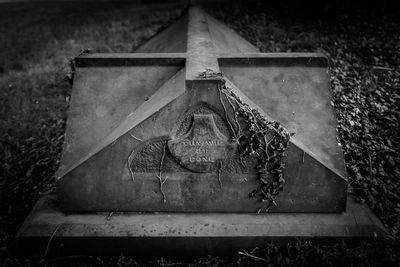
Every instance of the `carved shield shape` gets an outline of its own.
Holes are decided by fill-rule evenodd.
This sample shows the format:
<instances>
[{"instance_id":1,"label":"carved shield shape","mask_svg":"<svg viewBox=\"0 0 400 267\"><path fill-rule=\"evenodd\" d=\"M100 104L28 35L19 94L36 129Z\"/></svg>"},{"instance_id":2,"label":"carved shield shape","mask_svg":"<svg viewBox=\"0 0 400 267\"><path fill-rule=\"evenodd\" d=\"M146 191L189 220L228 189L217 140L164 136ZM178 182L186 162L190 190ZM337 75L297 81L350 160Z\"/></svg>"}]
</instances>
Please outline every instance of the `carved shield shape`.
<instances>
[{"instance_id":1,"label":"carved shield shape","mask_svg":"<svg viewBox=\"0 0 400 267\"><path fill-rule=\"evenodd\" d=\"M213 115L209 114L194 114L192 126L187 133L179 138L168 141L168 147L172 156L174 157L179 164L192 171L204 173L218 170L222 161L226 159L228 153L233 150L234 146L225 135L220 132L215 124Z\"/></svg>"}]
</instances>

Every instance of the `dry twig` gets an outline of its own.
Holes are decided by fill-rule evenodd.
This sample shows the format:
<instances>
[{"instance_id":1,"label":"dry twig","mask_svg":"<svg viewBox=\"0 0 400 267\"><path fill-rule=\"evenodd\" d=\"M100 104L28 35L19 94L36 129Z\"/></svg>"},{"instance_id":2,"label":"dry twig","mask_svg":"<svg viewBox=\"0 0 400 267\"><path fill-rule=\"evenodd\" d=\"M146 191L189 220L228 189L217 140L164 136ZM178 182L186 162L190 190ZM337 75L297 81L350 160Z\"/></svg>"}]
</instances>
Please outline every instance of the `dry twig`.
<instances>
[{"instance_id":1,"label":"dry twig","mask_svg":"<svg viewBox=\"0 0 400 267\"><path fill-rule=\"evenodd\" d=\"M156 173L156 177L159 179L160 187L160 191L163 197L163 203L166 203L166 196L164 191L163 190L163 186L166 181L167 181L168 177L167 175L163 181L162 176L162 169L165 155L166 151L166 146L164 143L163 148L163 152L160 163L159 167L159 171L158 176Z\"/></svg>"},{"instance_id":2,"label":"dry twig","mask_svg":"<svg viewBox=\"0 0 400 267\"><path fill-rule=\"evenodd\" d=\"M241 252L242 251L238 252L238 254L243 256L251 258L257 260L265 262L269 262L265 259L248 253L248 252L245 251Z\"/></svg>"},{"instance_id":3,"label":"dry twig","mask_svg":"<svg viewBox=\"0 0 400 267\"><path fill-rule=\"evenodd\" d=\"M130 133L128 134L133 138L138 141L143 142L143 140L137 137Z\"/></svg>"},{"instance_id":4,"label":"dry twig","mask_svg":"<svg viewBox=\"0 0 400 267\"><path fill-rule=\"evenodd\" d=\"M133 149L127 159L127 167L129 171L131 178L132 182L134 182L135 181L134 176L133 170L132 169L130 165L131 162L131 158L134 152L134 151Z\"/></svg>"},{"instance_id":5,"label":"dry twig","mask_svg":"<svg viewBox=\"0 0 400 267\"><path fill-rule=\"evenodd\" d=\"M225 118L227 122L230 127L232 133L234 137L234 139L237 139L237 137L233 127L228 117L227 111L224 103L223 102L221 92L222 90L220 85L218 85L219 97L219 99L224 110L225 116Z\"/></svg>"},{"instance_id":6,"label":"dry twig","mask_svg":"<svg viewBox=\"0 0 400 267\"><path fill-rule=\"evenodd\" d=\"M236 136L238 138L240 136L241 130L240 123L239 125L237 114L235 108L231 102L230 97L225 93L224 93L233 111L234 115L234 119L238 129Z\"/></svg>"},{"instance_id":7,"label":"dry twig","mask_svg":"<svg viewBox=\"0 0 400 267\"><path fill-rule=\"evenodd\" d=\"M52 241L57 231L58 231L62 224L61 224L57 225L57 226L53 232L47 244L44 255L44 258L46 258L48 254L50 247Z\"/></svg>"},{"instance_id":8,"label":"dry twig","mask_svg":"<svg viewBox=\"0 0 400 267\"><path fill-rule=\"evenodd\" d=\"M222 186L221 175L221 170L223 166L223 162L221 161L219 161L218 175L218 179L221 190L222 190Z\"/></svg>"}]
</instances>

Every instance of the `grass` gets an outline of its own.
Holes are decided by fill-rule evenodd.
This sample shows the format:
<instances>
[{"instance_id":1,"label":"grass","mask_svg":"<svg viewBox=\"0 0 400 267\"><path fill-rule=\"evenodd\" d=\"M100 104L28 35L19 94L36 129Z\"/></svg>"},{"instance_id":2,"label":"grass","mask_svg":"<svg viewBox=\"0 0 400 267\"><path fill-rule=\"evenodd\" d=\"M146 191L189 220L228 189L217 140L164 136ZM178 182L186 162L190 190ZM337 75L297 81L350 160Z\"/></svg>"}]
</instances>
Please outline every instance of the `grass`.
<instances>
[{"instance_id":1,"label":"grass","mask_svg":"<svg viewBox=\"0 0 400 267\"><path fill-rule=\"evenodd\" d=\"M377 12L369 13L362 10L355 14L343 15L331 11L321 14L295 12L263 6L262 1L253 7L236 4L208 10L265 52L324 52L330 59L330 70L340 141L343 147L349 178L355 195L372 208L385 224L395 239L395 243L384 246L371 242L352 249L343 244L328 246L315 246L308 243L289 244L279 247L271 245L251 252L252 258L243 254L229 261L211 257L194 261L191 266L215 265L220 266L229 263L240 266L252 266L259 264L274 266L397 266L400 261L399 231L400 225L400 136L400 91L400 23L395 17ZM60 156L71 87L63 78L69 71L68 60L82 49L89 48L96 52L130 52L179 15L180 9L162 8L152 12L126 3L63 3L17 4L2 4L0 10L0 122L0 265L41 265L45 263L43 259L19 260L9 256L9 244L21 224L40 195L52 188ZM147 265L125 257L102 261L100 265L139 266ZM51 264L75 264L83 266L100 264L97 259L74 259ZM172 266L180 263L159 260L148 265Z\"/></svg>"}]
</instances>

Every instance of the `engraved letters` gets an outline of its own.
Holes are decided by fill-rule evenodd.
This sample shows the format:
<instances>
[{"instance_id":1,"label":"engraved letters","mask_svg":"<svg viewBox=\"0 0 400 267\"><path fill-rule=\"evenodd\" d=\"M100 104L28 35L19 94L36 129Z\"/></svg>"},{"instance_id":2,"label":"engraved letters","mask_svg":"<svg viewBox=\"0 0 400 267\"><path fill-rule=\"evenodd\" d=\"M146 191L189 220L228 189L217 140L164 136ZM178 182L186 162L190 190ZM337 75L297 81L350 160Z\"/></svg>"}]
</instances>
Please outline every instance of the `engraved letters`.
<instances>
[{"instance_id":1,"label":"engraved letters","mask_svg":"<svg viewBox=\"0 0 400 267\"><path fill-rule=\"evenodd\" d=\"M218 162L226 159L228 151L232 150L233 146L229 141L229 138L222 134L218 129L211 114L193 114L193 121L191 129L183 136L177 139L173 139L168 142L168 146L171 153L177 161L180 164L188 169L198 172L209 172L218 170L219 166Z\"/></svg>"},{"instance_id":2,"label":"engraved letters","mask_svg":"<svg viewBox=\"0 0 400 267\"><path fill-rule=\"evenodd\" d=\"M191 140L184 140L183 143L184 146L219 146L223 145L222 141L218 140L203 141Z\"/></svg>"},{"instance_id":3,"label":"engraved letters","mask_svg":"<svg viewBox=\"0 0 400 267\"><path fill-rule=\"evenodd\" d=\"M200 141L194 140L185 140L181 143L186 147L195 147L194 154L195 155L189 155L189 162L195 163L196 162L214 162L217 160L212 156L210 155L211 150L206 147L210 147L223 146L223 142L219 140Z\"/></svg>"},{"instance_id":4,"label":"engraved letters","mask_svg":"<svg viewBox=\"0 0 400 267\"><path fill-rule=\"evenodd\" d=\"M213 162L215 161L211 158L213 157L197 156L190 156L189 158L189 162L193 162L191 163L198 162Z\"/></svg>"}]
</instances>

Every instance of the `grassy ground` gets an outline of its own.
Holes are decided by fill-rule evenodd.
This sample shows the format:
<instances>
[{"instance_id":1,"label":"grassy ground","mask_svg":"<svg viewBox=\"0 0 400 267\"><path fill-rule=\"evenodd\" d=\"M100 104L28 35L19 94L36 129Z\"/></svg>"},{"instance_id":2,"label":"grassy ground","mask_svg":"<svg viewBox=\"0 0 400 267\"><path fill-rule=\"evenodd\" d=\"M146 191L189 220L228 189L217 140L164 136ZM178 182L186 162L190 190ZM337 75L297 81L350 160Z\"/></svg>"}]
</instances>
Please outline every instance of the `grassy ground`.
<instances>
[{"instance_id":1,"label":"grassy ground","mask_svg":"<svg viewBox=\"0 0 400 267\"><path fill-rule=\"evenodd\" d=\"M321 51L330 57L332 86L339 125L340 141L343 147L350 181L359 200L368 204L382 220L396 239L394 244L380 246L372 242L356 248L349 248L343 244L326 247L318 247L307 243L291 244L281 247L271 246L251 252L257 259L242 255L229 261L212 257L196 261L193 265L223 265L229 262L235 265L250 266L257 264L273 266L308 266L312 265L331 266L399 266L400 189L400 120L400 24L393 16L384 16L376 11L373 16L362 12L348 16L338 15L333 12L319 15L257 6L252 9L237 5L218 8L210 8L210 12L224 21L265 52ZM40 195L52 187L61 149L71 86L62 79L68 71L68 59L87 47L96 52L130 52L181 13L179 9L172 10L165 8L149 12L127 4L87 3L12 4L1 5L0 12L0 240L0 265L44 264L45 260L21 261L9 256L8 245L13 236ZM82 265L114 265L127 266L139 264L132 259L121 257L101 262L96 259L74 260ZM163 266L179 265L179 263L160 261L151 263ZM57 262L61 265L67 262Z\"/></svg>"}]
</instances>

